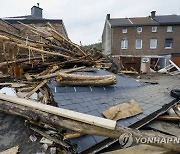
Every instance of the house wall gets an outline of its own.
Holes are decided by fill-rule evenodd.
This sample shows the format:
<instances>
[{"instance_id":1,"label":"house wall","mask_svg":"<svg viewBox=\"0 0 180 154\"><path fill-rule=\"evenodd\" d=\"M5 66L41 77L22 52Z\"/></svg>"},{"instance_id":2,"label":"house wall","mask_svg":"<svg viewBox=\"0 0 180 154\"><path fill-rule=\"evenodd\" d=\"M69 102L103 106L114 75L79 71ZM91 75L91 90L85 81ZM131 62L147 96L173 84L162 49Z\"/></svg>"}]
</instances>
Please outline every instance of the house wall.
<instances>
[{"instance_id":1,"label":"house wall","mask_svg":"<svg viewBox=\"0 0 180 154\"><path fill-rule=\"evenodd\" d=\"M175 52L180 52L180 48L179 44L180 40L180 26L173 26L173 32L166 32L167 26L157 26L157 32L153 33L152 30L152 26L143 26L142 29L142 33L138 34L137 31L137 27L133 26L135 27L127 27L128 31L126 34L123 34L122 31L122 27L114 27L112 31L113 32L112 37L113 35L112 42L112 55L157 55L163 53L165 54ZM165 39L167 38L173 38L173 48L171 49L165 49ZM150 39L157 39L157 48L155 49L150 49ZM121 40L123 39L127 39L128 41L128 49L121 49ZM135 47L135 43L136 39L142 39L142 49L136 49Z\"/></svg>"},{"instance_id":2,"label":"house wall","mask_svg":"<svg viewBox=\"0 0 180 154\"><path fill-rule=\"evenodd\" d=\"M111 37L111 30L110 25L108 21L106 21L105 24L103 31L102 40L102 46L104 50L104 53L107 54L111 54L111 40L112 42Z\"/></svg>"}]
</instances>

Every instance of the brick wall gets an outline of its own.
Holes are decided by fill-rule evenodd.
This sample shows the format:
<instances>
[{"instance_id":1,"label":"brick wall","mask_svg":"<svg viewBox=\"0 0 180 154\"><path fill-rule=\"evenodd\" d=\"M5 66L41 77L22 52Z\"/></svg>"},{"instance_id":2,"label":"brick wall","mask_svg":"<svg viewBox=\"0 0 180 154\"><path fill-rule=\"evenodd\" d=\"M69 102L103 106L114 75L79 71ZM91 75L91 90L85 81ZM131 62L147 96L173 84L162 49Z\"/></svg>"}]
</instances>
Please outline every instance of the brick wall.
<instances>
[{"instance_id":1,"label":"brick wall","mask_svg":"<svg viewBox=\"0 0 180 154\"><path fill-rule=\"evenodd\" d=\"M157 26L157 31L156 33L152 33L152 26L143 26L142 33L138 34L137 31L137 27L127 27L128 31L126 34L123 34L122 31L122 27L118 27L112 28L113 37L112 44L112 55L120 55L118 54L125 55L156 55L162 53L166 54L164 53L180 52L180 48L179 44L180 40L180 26L173 26L173 32L166 32L167 26ZM173 48L171 49L165 49L165 38L173 38ZM156 49L150 49L150 39L156 39L158 40ZM121 40L123 39L127 39L128 41L128 49L121 49ZM136 39L142 39L142 49L136 49L135 47L135 43Z\"/></svg>"}]
</instances>

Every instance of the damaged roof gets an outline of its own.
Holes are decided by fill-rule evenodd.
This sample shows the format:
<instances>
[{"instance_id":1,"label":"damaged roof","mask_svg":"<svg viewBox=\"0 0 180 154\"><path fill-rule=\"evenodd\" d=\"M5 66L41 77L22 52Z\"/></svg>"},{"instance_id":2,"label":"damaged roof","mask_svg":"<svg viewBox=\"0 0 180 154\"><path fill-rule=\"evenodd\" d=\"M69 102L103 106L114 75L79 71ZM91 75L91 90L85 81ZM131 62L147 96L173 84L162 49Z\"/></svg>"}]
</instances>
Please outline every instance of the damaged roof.
<instances>
[{"instance_id":1,"label":"damaged roof","mask_svg":"<svg viewBox=\"0 0 180 154\"><path fill-rule=\"evenodd\" d=\"M28 16L23 16L11 17L1 18L4 20L12 24L16 24L17 23L18 25L18 21L20 21L24 23L25 24L30 24L45 23L49 22L53 23L57 23L62 24L63 21L60 19L50 19L40 18L30 15L26 15Z\"/></svg>"},{"instance_id":2,"label":"damaged roof","mask_svg":"<svg viewBox=\"0 0 180 154\"><path fill-rule=\"evenodd\" d=\"M111 27L126 26L128 27L133 26L148 26L165 25L179 25L180 23L180 15L164 15L160 16L155 16L155 18L151 18L150 16L146 17L142 17L126 18L112 18L108 20L111 26Z\"/></svg>"},{"instance_id":3,"label":"damaged roof","mask_svg":"<svg viewBox=\"0 0 180 154\"><path fill-rule=\"evenodd\" d=\"M48 86L53 98L57 105L59 107L83 113L100 117L103 117L102 112L112 107L123 103L133 99L140 105L143 110L143 113L136 116L123 119L118 121L117 124L121 126L128 127L138 128L149 121L156 117L156 112L162 112L162 109L166 109L171 106L176 102L173 102L174 98L170 97L168 89L163 89L159 92L160 87L153 85L144 85L133 79L116 75L118 80L118 84L113 86L103 87L59 87L53 79L48 85ZM70 143L77 144L77 153L83 152L94 146L99 143L107 139L107 137L95 136L91 135L87 135L76 139L72 139ZM97 75L112 74L106 71L100 70L96 73L88 72L82 72L79 74Z\"/></svg>"},{"instance_id":4,"label":"damaged roof","mask_svg":"<svg viewBox=\"0 0 180 154\"><path fill-rule=\"evenodd\" d=\"M113 18L109 20L110 23L112 27L121 26L142 26L155 25L159 25L159 23L157 21L153 20L149 17L139 17L137 18L117 18L113 19Z\"/></svg>"}]
</instances>

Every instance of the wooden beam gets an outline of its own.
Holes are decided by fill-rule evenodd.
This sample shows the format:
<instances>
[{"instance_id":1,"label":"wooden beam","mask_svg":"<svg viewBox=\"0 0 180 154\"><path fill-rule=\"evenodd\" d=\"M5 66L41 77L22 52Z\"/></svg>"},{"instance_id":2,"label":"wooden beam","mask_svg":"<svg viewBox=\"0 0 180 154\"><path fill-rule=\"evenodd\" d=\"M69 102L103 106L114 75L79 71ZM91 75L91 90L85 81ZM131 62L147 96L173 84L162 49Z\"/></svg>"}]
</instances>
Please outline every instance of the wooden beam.
<instances>
[{"instance_id":1,"label":"wooden beam","mask_svg":"<svg viewBox=\"0 0 180 154\"><path fill-rule=\"evenodd\" d=\"M104 128L108 128L109 129L114 130L116 126L116 121L111 120L98 117L81 113L65 109L59 108L52 106L38 103L28 100L20 98L18 98L10 96L4 94L0 94L0 99L4 100L17 104L24 106L25 106L42 111L56 115L79 121L93 125L99 126Z\"/></svg>"},{"instance_id":2,"label":"wooden beam","mask_svg":"<svg viewBox=\"0 0 180 154\"><path fill-rule=\"evenodd\" d=\"M28 98L34 94L38 89L45 85L48 81L49 80L45 80L42 82L31 91L26 95L26 98Z\"/></svg>"},{"instance_id":3,"label":"wooden beam","mask_svg":"<svg viewBox=\"0 0 180 154\"><path fill-rule=\"evenodd\" d=\"M56 56L62 57L68 59L72 59L70 56L64 55L57 52L51 52L43 50L29 46L27 46L23 44L17 44L17 46L23 48L28 49L32 49L30 50L34 51L46 54Z\"/></svg>"},{"instance_id":4,"label":"wooden beam","mask_svg":"<svg viewBox=\"0 0 180 154\"><path fill-rule=\"evenodd\" d=\"M117 82L116 78L110 77L108 77L104 79L87 79L89 78L85 79L79 80L78 79L70 80L64 78L64 79L60 77L59 79L59 76L56 80L59 86L104 86L115 85Z\"/></svg>"},{"instance_id":5,"label":"wooden beam","mask_svg":"<svg viewBox=\"0 0 180 154\"><path fill-rule=\"evenodd\" d=\"M26 118L31 121L34 121L37 125L41 124L45 124L58 130L62 130L62 128L63 128L84 134L88 134L92 135L103 136L119 139L120 136L125 133L130 134L132 134L133 141L136 143L136 138L141 138L141 137L145 138L152 137L160 138L160 140L169 137L175 138L172 136L166 135L158 132L150 131L146 130L146 131L135 129L125 128L127 127L116 126L114 130L109 129L94 125L85 123L85 122L76 121L75 119L71 119L59 116L39 110L24 106L18 104L12 103L5 101L0 100L0 111L12 114L19 115ZM180 147L179 144L175 144L172 140L172 142L162 142L158 143L156 142L154 143L148 142L148 144L164 148L175 151L180 151Z\"/></svg>"},{"instance_id":6,"label":"wooden beam","mask_svg":"<svg viewBox=\"0 0 180 154\"><path fill-rule=\"evenodd\" d=\"M51 74L43 75L35 77L37 79L46 79L59 76L59 73L68 73L77 71L85 68L85 66L81 66L83 67L79 67L70 69L64 70L60 72L53 73Z\"/></svg>"},{"instance_id":7,"label":"wooden beam","mask_svg":"<svg viewBox=\"0 0 180 154\"><path fill-rule=\"evenodd\" d=\"M180 121L180 117L175 114L171 115L162 115L157 118L157 119L161 120L170 121Z\"/></svg>"},{"instance_id":8,"label":"wooden beam","mask_svg":"<svg viewBox=\"0 0 180 154\"><path fill-rule=\"evenodd\" d=\"M29 128L31 129L44 137L54 142L55 143L65 147L68 148L70 147L68 144L62 141L57 139L58 138L52 137L46 133L36 128L32 127Z\"/></svg>"},{"instance_id":9,"label":"wooden beam","mask_svg":"<svg viewBox=\"0 0 180 154\"><path fill-rule=\"evenodd\" d=\"M64 140L66 140L80 137L85 135L86 134L76 133L71 133L73 134L68 134L64 135L63 141Z\"/></svg>"},{"instance_id":10,"label":"wooden beam","mask_svg":"<svg viewBox=\"0 0 180 154\"><path fill-rule=\"evenodd\" d=\"M17 154L19 151L19 146L15 146L17 147L13 147L4 151L0 152L0 154Z\"/></svg>"}]
</instances>

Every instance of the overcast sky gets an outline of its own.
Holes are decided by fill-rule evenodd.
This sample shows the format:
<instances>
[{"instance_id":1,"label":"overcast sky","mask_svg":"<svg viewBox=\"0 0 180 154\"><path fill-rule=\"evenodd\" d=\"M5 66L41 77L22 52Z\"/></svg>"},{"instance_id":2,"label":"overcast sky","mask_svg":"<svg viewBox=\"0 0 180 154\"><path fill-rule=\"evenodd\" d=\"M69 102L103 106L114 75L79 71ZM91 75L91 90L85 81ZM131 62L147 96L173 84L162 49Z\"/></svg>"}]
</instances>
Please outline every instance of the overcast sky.
<instances>
[{"instance_id":1,"label":"overcast sky","mask_svg":"<svg viewBox=\"0 0 180 154\"><path fill-rule=\"evenodd\" d=\"M65 25L70 39L77 44L81 41L83 45L95 43L101 41L101 37L105 20L106 14L110 13L112 18L125 17L131 17L148 16L152 10L156 10L158 15L176 14L180 15L180 0L0 0L0 7L1 5L0 13L0 17L4 17L25 15L29 15L31 7L36 4L40 2L40 7L43 8L43 17L53 19L62 19Z\"/></svg>"}]
</instances>

